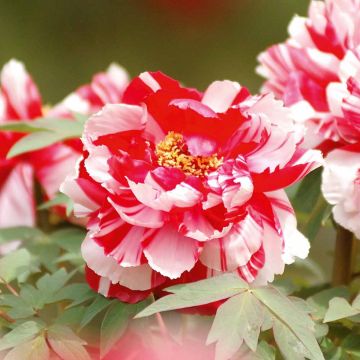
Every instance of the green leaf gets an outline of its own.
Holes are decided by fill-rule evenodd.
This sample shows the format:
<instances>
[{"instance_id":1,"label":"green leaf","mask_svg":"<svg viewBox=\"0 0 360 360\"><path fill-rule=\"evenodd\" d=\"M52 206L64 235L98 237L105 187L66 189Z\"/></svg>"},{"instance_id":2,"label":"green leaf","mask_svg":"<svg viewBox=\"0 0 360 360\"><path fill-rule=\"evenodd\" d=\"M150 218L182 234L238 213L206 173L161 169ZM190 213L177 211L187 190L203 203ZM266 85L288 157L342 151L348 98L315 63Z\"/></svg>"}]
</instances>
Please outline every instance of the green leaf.
<instances>
[{"instance_id":1,"label":"green leaf","mask_svg":"<svg viewBox=\"0 0 360 360\"><path fill-rule=\"evenodd\" d=\"M60 247L68 252L73 253L80 253L81 244L85 237L86 233L83 229L75 228L64 228L66 229L61 229L52 233L50 237L52 241Z\"/></svg>"},{"instance_id":2,"label":"green leaf","mask_svg":"<svg viewBox=\"0 0 360 360\"><path fill-rule=\"evenodd\" d=\"M30 133L40 131L44 131L48 130L44 127L42 128L38 126L37 127L36 121L16 121L11 122L7 122L2 124L0 124L0 131L8 131L24 133Z\"/></svg>"},{"instance_id":3,"label":"green leaf","mask_svg":"<svg viewBox=\"0 0 360 360\"><path fill-rule=\"evenodd\" d=\"M47 336L48 341L53 351L61 358L65 360L90 360L90 357L84 346L86 342L80 338L68 327L62 325L56 324L49 328Z\"/></svg>"},{"instance_id":4,"label":"green leaf","mask_svg":"<svg viewBox=\"0 0 360 360\"><path fill-rule=\"evenodd\" d=\"M321 339L326 336L329 332L329 326L327 324L315 323L315 336L317 340Z\"/></svg>"},{"instance_id":5,"label":"green leaf","mask_svg":"<svg viewBox=\"0 0 360 360\"><path fill-rule=\"evenodd\" d=\"M282 322L278 320L274 320L274 325L273 330L276 343L285 359L290 360L304 360L306 355L309 359L311 356L309 352L302 343L292 331Z\"/></svg>"},{"instance_id":6,"label":"green leaf","mask_svg":"<svg viewBox=\"0 0 360 360\"><path fill-rule=\"evenodd\" d=\"M289 295L300 289L301 288L297 285L293 283L295 282L291 279L287 278L276 278L272 284L279 290L286 295Z\"/></svg>"},{"instance_id":7,"label":"green leaf","mask_svg":"<svg viewBox=\"0 0 360 360\"><path fill-rule=\"evenodd\" d=\"M321 347L325 356L326 360L343 360L345 355L344 351L343 351L342 347L338 346L339 345L335 346L333 342L328 338L324 338L321 342Z\"/></svg>"},{"instance_id":8,"label":"green leaf","mask_svg":"<svg viewBox=\"0 0 360 360\"><path fill-rule=\"evenodd\" d=\"M20 296L16 296L11 294L6 294L1 297L0 301L0 305L5 306L10 308L7 312L7 313L11 318L16 319L20 319L29 317L35 314L35 311L31 303L32 299L28 302Z\"/></svg>"},{"instance_id":9,"label":"green leaf","mask_svg":"<svg viewBox=\"0 0 360 360\"><path fill-rule=\"evenodd\" d=\"M306 176L302 181L295 196L293 200L293 205L296 211L299 212L307 213L311 212L314 208L317 201L321 193L320 190L322 169L317 169Z\"/></svg>"},{"instance_id":10,"label":"green leaf","mask_svg":"<svg viewBox=\"0 0 360 360\"><path fill-rule=\"evenodd\" d=\"M72 121L68 119L59 119L43 118L32 122L31 127L36 129L29 134L23 137L17 142L12 147L6 156L9 158L28 152L41 149L50 145L72 138L78 138L81 136L83 128L83 124L78 121ZM29 126L27 122L25 126Z\"/></svg>"},{"instance_id":11,"label":"green leaf","mask_svg":"<svg viewBox=\"0 0 360 360\"><path fill-rule=\"evenodd\" d=\"M87 120L88 120L89 116L87 115L85 115L81 113L75 112L73 110L72 114L73 116L79 123L84 125Z\"/></svg>"},{"instance_id":12,"label":"green leaf","mask_svg":"<svg viewBox=\"0 0 360 360\"><path fill-rule=\"evenodd\" d=\"M266 342L264 341L260 341L257 348L254 360L275 360L275 351L274 347L270 345Z\"/></svg>"},{"instance_id":13,"label":"green leaf","mask_svg":"<svg viewBox=\"0 0 360 360\"><path fill-rule=\"evenodd\" d=\"M0 351L12 348L18 345L28 341L32 339L39 333L42 328L37 322L32 321L28 321L21 324L16 327L11 331L5 335L0 339Z\"/></svg>"},{"instance_id":14,"label":"green leaf","mask_svg":"<svg viewBox=\"0 0 360 360\"><path fill-rule=\"evenodd\" d=\"M7 354L3 360L48 360L50 356L50 352L44 337L42 336L37 336L34 340L18 345L9 352Z\"/></svg>"},{"instance_id":15,"label":"green leaf","mask_svg":"<svg viewBox=\"0 0 360 360\"><path fill-rule=\"evenodd\" d=\"M94 299L97 294L89 288L88 284L80 283L74 283L66 286L61 289L54 297L54 301L70 300L72 301L70 305L67 306L67 309L77 306L89 300Z\"/></svg>"},{"instance_id":16,"label":"green leaf","mask_svg":"<svg viewBox=\"0 0 360 360\"><path fill-rule=\"evenodd\" d=\"M75 117L75 120L70 119L66 118L37 118L36 120L28 121L24 121L8 122L0 125L0 131L9 131L27 133L32 133L41 131L54 132L62 134L68 137L80 137L83 131L83 127L85 122L80 115Z\"/></svg>"},{"instance_id":17,"label":"green leaf","mask_svg":"<svg viewBox=\"0 0 360 360\"><path fill-rule=\"evenodd\" d=\"M31 264L32 260L31 254L25 249L20 249L12 252L0 258L0 278L6 282L9 282L17 278L18 276L27 271Z\"/></svg>"},{"instance_id":18,"label":"green leaf","mask_svg":"<svg viewBox=\"0 0 360 360\"><path fill-rule=\"evenodd\" d=\"M324 321L325 323L339 320L350 317L355 316L360 314L360 309L356 309L349 304L344 298L334 298L330 300L329 304L329 308L326 313L325 316Z\"/></svg>"},{"instance_id":19,"label":"green leaf","mask_svg":"<svg viewBox=\"0 0 360 360\"><path fill-rule=\"evenodd\" d=\"M73 265L78 267L84 264L84 260L81 255L81 253L68 253L58 257L55 262L56 264L60 264L65 262L69 262Z\"/></svg>"},{"instance_id":20,"label":"green leaf","mask_svg":"<svg viewBox=\"0 0 360 360\"><path fill-rule=\"evenodd\" d=\"M353 358L360 358L360 335L358 334L350 334L342 341L341 346L347 354L351 356L351 360Z\"/></svg>"},{"instance_id":21,"label":"green leaf","mask_svg":"<svg viewBox=\"0 0 360 360\"><path fill-rule=\"evenodd\" d=\"M105 315L101 325L100 346L100 358L104 357L111 349L122 336L127 328L130 318L139 311L139 309L143 306L142 303L136 304L127 304L115 301L112 305L107 311Z\"/></svg>"},{"instance_id":22,"label":"green leaf","mask_svg":"<svg viewBox=\"0 0 360 360\"><path fill-rule=\"evenodd\" d=\"M85 306L77 306L75 307L69 308L62 311L60 315L55 319L55 323L69 326L70 325L74 327L74 328L78 328L81 321L84 315L86 309Z\"/></svg>"},{"instance_id":23,"label":"green leaf","mask_svg":"<svg viewBox=\"0 0 360 360\"><path fill-rule=\"evenodd\" d=\"M61 205L66 206L66 215L69 217L73 209L73 203L71 199L66 195L62 193L57 193L54 197L54 198L38 206L38 209L41 210L52 208L54 206Z\"/></svg>"},{"instance_id":24,"label":"green leaf","mask_svg":"<svg viewBox=\"0 0 360 360\"><path fill-rule=\"evenodd\" d=\"M20 226L16 227L0 228L0 243L5 243L9 241L16 240L31 240L37 238L41 238L45 236L43 232L39 229L31 227L24 226Z\"/></svg>"},{"instance_id":25,"label":"green leaf","mask_svg":"<svg viewBox=\"0 0 360 360\"><path fill-rule=\"evenodd\" d=\"M92 321L94 317L109 306L110 306L111 302L111 301L104 297L100 295L98 295L93 302L86 310L84 314L80 324L80 328L82 328Z\"/></svg>"},{"instance_id":26,"label":"green leaf","mask_svg":"<svg viewBox=\"0 0 360 360\"><path fill-rule=\"evenodd\" d=\"M30 306L34 309L41 309L43 305L43 297L40 291L34 287L30 284L24 284L20 289L19 297L24 300L24 302Z\"/></svg>"},{"instance_id":27,"label":"green leaf","mask_svg":"<svg viewBox=\"0 0 360 360\"><path fill-rule=\"evenodd\" d=\"M41 149L56 143L63 140L63 135L54 132L44 131L37 131L39 132L34 132L30 134L23 137L12 146L7 155L7 159L29 152Z\"/></svg>"},{"instance_id":28,"label":"green leaf","mask_svg":"<svg viewBox=\"0 0 360 360\"><path fill-rule=\"evenodd\" d=\"M358 294L354 300L352 304L353 307L359 309L360 309L360 294Z\"/></svg>"},{"instance_id":29,"label":"green leaf","mask_svg":"<svg viewBox=\"0 0 360 360\"><path fill-rule=\"evenodd\" d=\"M306 312L301 311L298 306L296 306L285 296L273 287L269 286L267 287L259 288L252 290L254 295L267 307L272 314L275 320L281 323L282 327L278 326L278 330L283 334L283 325L291 332L307 351L311 359L317 360L324 359L319 346L316 340L314 332L314 324Z\"/></svg>"},{"instance_id":30,"label":"green leaf","mask_svg":"<svg viewBox=\"0 0 360 360\"><path fill-rule=\"evenodd\" d=\"M61 134L66 138L80 138L83 132L84 122L76 119L62 118L50 118L44 117L46 118L40 118L33 122L36 127Z\"/></svg>"},{"instance_id":31,"label":"green leaf","mask_svg":"<svg viewBox=\"0 0 360 360\"><path fill-rule=\"evenodd\" d=\"M39 262L41 264L47 269L51 272L55 272L57 269L55 263L60 253L60 248L56 244L45 242L41 242L37 243L28 244L27 248L30 252Z\"/></svg>"},{"instance_id":32,"label":"green leaf","mask_svg":"<svg viewBox=\"0 0 360 360\"><path fill-rule=\"evenodd\" d=\"M69 279L73 275L68 273L63 268L52 274L46 274L39 279L36 283L38 289L41 294L42 298L44 304L55 302L58 299L57 294L64 286Z\"/></svg>"},{"instance_id":33,"label":"green leaf","mask_svg":"<svg viewBox=\"0 0 360 360\"><path fill-rule=\"evenodd\" d=\"M254 352L256 351L259 334L264 318L264 313L263 306L251 292L244 292L231 298L221 305L218 310L206 343L210 344L216 341L216 359L229 359L239 350L244 340L250 349Z\"/></svg>"},{"instance_id":34,"label":"green leaf","mask_svg":"<svg viewBox=\"0 0 360 360\"><path fill-rule=\"evenodd\" d=\"M224 275L215 277L188 284L173 286L165 290L174 294L172 294L161 298L137 315L136 318L144 317L152 315L158 312L167 311L206 304L231 297L240 293L247 289L248 289L248 284L235 275L231 274L226 274Z\"/></svg>"},{"instance_id":35,"label":"green leaf","mask_svg":"<svg viewBox=\"0 0 360 360\"><path fill-rule=\"evenodd\" d=\"M350 293L348 289L344 287L337 287L335 288L327 289L320 292L310 297L306 300L309 305L312 309L311 313L314 319L319 320L323 320L329 305L330 300L335 297L341 297L347 299L350 297Z\"/></svg>"},{"instance_id":36,"label":"green leaf","mask_svg":"<svg viewBox=\"0 0 360 360\"><path fill-rule=\"evenodd\" d=\"M323 197L324 196L320 195L316 204L305 226L304 233L309 239L310 241L314 239L317 235L320 229L323 225L324 214L328 213L330 207L331 210L331 205L329 205Z\"/></svg>"}]
</instances>

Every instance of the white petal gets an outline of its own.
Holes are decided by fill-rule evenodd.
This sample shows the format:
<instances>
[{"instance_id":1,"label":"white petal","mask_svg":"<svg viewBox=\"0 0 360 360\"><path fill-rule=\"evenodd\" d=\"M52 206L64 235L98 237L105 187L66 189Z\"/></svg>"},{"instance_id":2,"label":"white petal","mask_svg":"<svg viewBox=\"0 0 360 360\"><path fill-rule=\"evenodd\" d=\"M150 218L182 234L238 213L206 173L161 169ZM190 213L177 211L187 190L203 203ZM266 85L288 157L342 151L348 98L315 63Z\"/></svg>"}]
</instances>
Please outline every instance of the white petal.
<instances>
[{"instance_id":1,"label":"white petal","mask_svg":"<svg viewBox=\"0 0 360 360\"><path fill-rule=\"evenodd\" d=\"M194 266L198 257L198 246L196 241L187 237L185 237L169 226L166 226L155 234L150 242L143 251L152 269L171 279L179 278L184 271L190 271Z\"/></svg>"},{"instance_id":2,"label":"white petal","mask_svg":"<svg viewBox=\"0 0 360 360\"><path fill-rule=\"evenodd\" d=\"M226 111L231 105L234 100L241 89L240 84L227 80L222 81L216 81L211 84L207 89L204 94L202 101L203 104L209 106L213 111L221 113Z\"/></svg>"}]
</instances>

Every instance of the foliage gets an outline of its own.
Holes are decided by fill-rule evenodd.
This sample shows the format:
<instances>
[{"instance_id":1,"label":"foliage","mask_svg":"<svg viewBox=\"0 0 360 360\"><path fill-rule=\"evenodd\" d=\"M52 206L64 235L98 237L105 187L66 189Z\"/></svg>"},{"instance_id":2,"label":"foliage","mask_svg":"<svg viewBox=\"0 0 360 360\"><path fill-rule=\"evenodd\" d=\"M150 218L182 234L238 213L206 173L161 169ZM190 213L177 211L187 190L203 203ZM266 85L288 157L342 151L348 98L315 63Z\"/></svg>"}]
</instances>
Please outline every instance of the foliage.
<instances>
[{"instance_id":1,"label":"foliage","mask_svg":"<svg viewBox=\"0 0 360 360\"><path fill-rule=\"evenodd\" d=\"M2 245L15 239L24 241L23 247L0 258L0 333L4 334L0 340L0 355L3 351L6 360L27 359L47 359L52 352L62 359L90 359L86 338L86 334L93 328L101 328L100 342L102 355L105 355L127 327L129 320L146 304L129 305L105 298L93 292L84 281L82 260L80 254L80 245L85 235L84 229L69 226L47 233L37 228L6 228L0 230L0 237Z\"/></svg>"}]
</instances>

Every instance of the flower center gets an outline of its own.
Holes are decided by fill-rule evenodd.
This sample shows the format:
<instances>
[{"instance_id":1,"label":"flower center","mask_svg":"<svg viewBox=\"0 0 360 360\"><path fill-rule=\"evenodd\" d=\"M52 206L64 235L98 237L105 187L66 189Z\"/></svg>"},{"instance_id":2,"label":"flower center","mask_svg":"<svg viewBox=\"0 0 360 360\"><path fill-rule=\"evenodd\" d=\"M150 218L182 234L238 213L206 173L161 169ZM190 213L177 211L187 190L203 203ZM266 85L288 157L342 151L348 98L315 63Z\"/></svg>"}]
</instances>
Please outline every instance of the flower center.
<instances>
[{"instance_id":1,"label":"flower center","mask_svg":"<svg viewBox=\"0 0 360 360\"><path fill-rule=\"evenodd\" d=\"M173 132L169 132L161 142L156 145L156 149L157 161L160 166L177 168L183 171L187 175L192 175L200 177L206 176L213 171L215 171L223 162L223 157L219 158L216 153L210 156L194 156L190 154L185 141L181 134Z\"/></svg>"}]
</instances>

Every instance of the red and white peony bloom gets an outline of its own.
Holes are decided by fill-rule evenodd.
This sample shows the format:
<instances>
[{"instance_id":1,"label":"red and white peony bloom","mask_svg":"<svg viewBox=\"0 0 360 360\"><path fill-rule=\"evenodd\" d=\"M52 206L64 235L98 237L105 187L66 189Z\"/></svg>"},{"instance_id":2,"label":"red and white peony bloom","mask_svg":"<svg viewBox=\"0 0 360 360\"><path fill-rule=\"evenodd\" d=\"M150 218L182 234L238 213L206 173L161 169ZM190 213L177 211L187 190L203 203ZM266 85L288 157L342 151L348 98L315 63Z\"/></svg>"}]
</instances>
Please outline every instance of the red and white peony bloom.
<instances>
[{"instance_id":1,"label":"red and white peony bloom","mask_svg":"<svg viewBox=\"0 0 360 360\"><path fill-rule=\"evenodd\" d=\"M264 86L265 91L271 90L291 108L295 118L306 126L305 147L318 148L329 154L325 166L322 189L325 197L334 207L334 216L336 221L359 236L359 230L354 223L356 216L360 216L360 203L356 203L353 192L357 187L357 170L359 154L357 150L360 139L360 0L326 0L326 1L311 1L308 18L295 17L289 27L290 38L284 43L273 46L259 56L260 66L257 70L268 79Z\"/></svg>"},{"instance_id":2,"label":"red and white peony bloom","mask_svg":"<svg viewBox=\"0 0 360 360\"><path fill-rule=\"evenodd\" d=\"M24 134L0 131L1 146L0 153L0 227L24 225L30 226L35 224L34 178L38 181L44 190L47 198L52 198L59 190L60 185L75 166L76 162L80 156L81 144L76 140L61 144L56 144L41 150L29 153L10 159L6 158L8 151ZM43 116L54 117L71 117L71 111L77 111L88 115L99 110L104 104L111 101L118 102L121 98L123 90L126 85L125 80L126 73L120 68L112 64L107 73L96 75L92 83L82 87L55 108L44 110L39 92L31 77L26 71L23 64L15 60L11 60L4 67L1 72L0 105L0 123L28 120L32 120ZM75 108L79 103L83 106Z\"/></svg>"},{"instance_id":3,"label":"red and white peony bloom","mask_svg":"<svg viewBox=\"0 0 360 360\"><path fill-rule=\"evenodd\" d=\"M183 281L195 271L200 274L194 277L212 276L222 272L234 272L249 282L265 283L284 271L284 264L293 262L295 256L303 258L307 256L310 243L297 231L295 215L283 189L301 179L320 164L322 160L320 151L300 149L301 138L295 130L289 111L271 95L253 96L237 83L229 81L215 81L203 94L193 89L181 87L178 82L159 72L145 72L133 80L125 90L121 104L107 105L87 121L83 135L84 153L75 175L69 176L61 190L74 200L76 215L89 217L88 234L82 246L82 253L88 267L87 274L90 285L104 295L132 302L147 296L150 291L172 281Z\"/></svg>"},{"instance_id":4,"label":"red and white peony bloom","mask_svg":"<svg viewBox=\"0 0 360 360\"><path fill-rule=\"evenodd\" d=\"M304 121L308 129L306 139L309 146L322 146L326 149L335 142L348 142L349 124L336 112L336 105L339 91L344 88L349 77L353 75L356 64L356 55L359 51L360 41L360 0L335 0L317 1L313 0L310 5L308 18L296 16L289 25L289 38L285 43L274 45L258 57L261 64L258 68L258 72L268 79L264 86L265 91L273 91L277 97L283 99L286 105L293 108L295 117L300 121Z\"/></svg>"}]
</instances>

